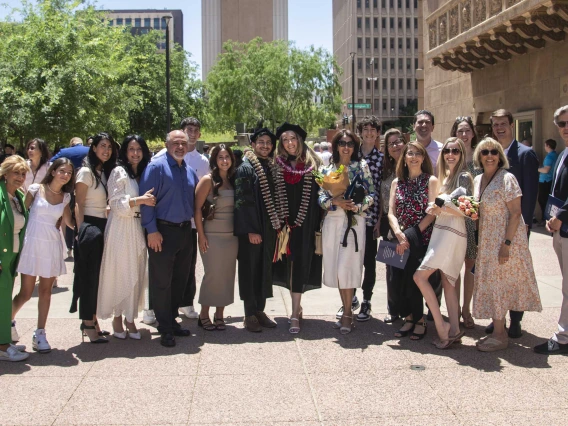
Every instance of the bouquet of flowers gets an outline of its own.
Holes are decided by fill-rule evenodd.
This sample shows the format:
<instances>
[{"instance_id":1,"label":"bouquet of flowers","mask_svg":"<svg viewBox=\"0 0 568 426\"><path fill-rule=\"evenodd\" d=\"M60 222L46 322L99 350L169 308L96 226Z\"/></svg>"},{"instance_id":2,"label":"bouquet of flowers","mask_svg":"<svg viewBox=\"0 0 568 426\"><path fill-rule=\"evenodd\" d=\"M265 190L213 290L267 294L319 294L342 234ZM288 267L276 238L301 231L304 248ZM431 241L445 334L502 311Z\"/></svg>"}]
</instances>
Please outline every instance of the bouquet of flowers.
<instances>
[{"instance_id":1,"label":"bouquet of flowers","mask_svg":"<svg viewBox=\"0 0 568 426\"><path fill-rule=\"evenodd\" d=\"M456 199L452 199L453 204L461 210L465 216L469 217L473 220L479 219L479 202L473 198L475 197L462 195Z\"/></svg>"},{"instance_id":2,"label":"bouquet of flowers","mask_svg":"<svg viewBox=\"0 0 568 426\"><path fill-rule=\"evenodd\" d=\"M349 178L347 172L347 170L342 164L337 170L326 175L314 170L312 173L315 179L316 183L321 187L326 190L330 193L332 198L342 195L345 193L349 185Z\"/></svg>"}]
</instances>

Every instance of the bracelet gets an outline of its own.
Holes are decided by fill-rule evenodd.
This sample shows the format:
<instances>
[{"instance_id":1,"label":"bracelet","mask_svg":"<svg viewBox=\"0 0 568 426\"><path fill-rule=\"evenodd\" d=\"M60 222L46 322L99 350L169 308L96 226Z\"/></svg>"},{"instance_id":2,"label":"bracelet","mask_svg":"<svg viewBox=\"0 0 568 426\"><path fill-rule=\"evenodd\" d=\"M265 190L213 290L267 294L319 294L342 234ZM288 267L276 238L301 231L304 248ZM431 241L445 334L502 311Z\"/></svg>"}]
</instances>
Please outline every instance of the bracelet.
<instances>
[{"instance_id":1,"label":"bracelet","mask_svg":"<svg viewBox=\"0 0 568 426\"><path fill-rule=\"evenodd\" d=\"M134 202L134 208L137 204L137 202L136 198L133 198Z\"/></svg>"}]
</instances>

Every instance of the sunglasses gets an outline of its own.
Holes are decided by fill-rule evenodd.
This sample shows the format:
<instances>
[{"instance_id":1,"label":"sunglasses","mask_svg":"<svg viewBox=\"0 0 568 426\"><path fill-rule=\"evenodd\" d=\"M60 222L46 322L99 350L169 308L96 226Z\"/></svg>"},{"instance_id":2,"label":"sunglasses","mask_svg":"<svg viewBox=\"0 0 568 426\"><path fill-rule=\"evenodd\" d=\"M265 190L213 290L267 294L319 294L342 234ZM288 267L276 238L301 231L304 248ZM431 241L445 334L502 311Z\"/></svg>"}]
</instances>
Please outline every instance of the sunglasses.
<instances>
[{"instance_id":1,"label":"sunglasses","mask_svg":"<svg viewBox=\"0 0 568 426\"><path fill-rule=\"evenodd\" d=\"M489 149L484 149L480 151L480 152L482 156L486 156L490 154L493 156L497 156L499 155L499 151L496 149L487 150Z\"/></svg>"},{"instance_id":2,"label":"sunglasses","mask_svg":"<svg viewBox=\"0 0 568 426\"><path fill-rule=\"evenodd\" d=\"M352 148L355 146L355 142L353 141L339 140L338 142L338 146L341 147L346 147Z\"/></svg>"},{"instance_id":3,"label":"sunglasses","mask_svg":"<svg viewBox=\"0 0 568 426\"><path fill-rule=\"evenodd\" d=\"M452 153L450 154L456 155L461 154L461 150L457 148L445 148L442 150L443 154L447 154Z\"/></svg>"},{"instance_id":4,"label":"sunglasses","mask_svg":"<svg viewBox=\"0 0 568 426\"><path fill-rule=\"evenodd\" d=\"M556 123L558 127L562 128L566 127L566 126L568 123L568 121L559 121Z\"/></svg>"},{"instance_id":5,"label":"sunglasses","mask_svg":"<svg viewBox=\"0 0 568 426\"><path fill-rule=\"evenodd\" d=\"M460 116L456 118L456 122L459 122L457 123L464 121L471 121L472 119L472 117L470 116Z\"/></svg>"}]
</instances>

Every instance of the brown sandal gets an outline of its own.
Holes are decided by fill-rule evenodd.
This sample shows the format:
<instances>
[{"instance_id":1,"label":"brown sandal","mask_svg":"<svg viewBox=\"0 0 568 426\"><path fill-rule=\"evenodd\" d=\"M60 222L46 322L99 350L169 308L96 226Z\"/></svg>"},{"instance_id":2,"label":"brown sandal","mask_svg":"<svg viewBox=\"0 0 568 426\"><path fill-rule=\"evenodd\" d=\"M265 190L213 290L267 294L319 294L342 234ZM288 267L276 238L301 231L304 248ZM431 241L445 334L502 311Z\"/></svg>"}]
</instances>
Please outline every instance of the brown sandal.
<instances>
[{"instance_id":1,"label":"brown sandal","mask_svg":"<svg viewBox=\"0 0 568 426\"><path fill-rule=\"evenodd\" d=\"M475 327L475 323L471 313L467 316L464 316L462 312L462 314L464 328L468 329L472 329Z\"/></svg>"},{"instance_id":2,"label":"brown sandal","mask_svg":"<svg viewBox=\"0 0 568 426\"><path fill-rule=\"evenodd\" d=\"M226 329L225 323L223 319L221 317L221 319L214 317L215 328L218 330L222 330L221 331Z\"/></svg>"},{"instance_id":3,"label":"brown sandal","mask_svg":"<svg viewBox=\"0 0 568 426\"><path fill-rule=\"evenodd\" d=\"M204 330L209 331L213 331L217 328L216 327L211 321L209 317L203 319L200 317L199 316L198 322L198 326L203 328Z\"/></svg>"}]
</instances>

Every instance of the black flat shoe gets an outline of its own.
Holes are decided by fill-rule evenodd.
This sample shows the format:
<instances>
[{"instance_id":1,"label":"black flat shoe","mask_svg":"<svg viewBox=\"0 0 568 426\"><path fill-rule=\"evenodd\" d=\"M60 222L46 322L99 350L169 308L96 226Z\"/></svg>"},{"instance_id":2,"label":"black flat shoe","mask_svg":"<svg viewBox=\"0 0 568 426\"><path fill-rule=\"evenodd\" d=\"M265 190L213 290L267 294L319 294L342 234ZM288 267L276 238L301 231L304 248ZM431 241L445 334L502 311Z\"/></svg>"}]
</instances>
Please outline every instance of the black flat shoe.
<instances>
[{"instance_id":1,"label":"black flat shoe","mask_svg":"<svg viewBox=\"0 0 568 426\"><path fill-rule=\"evenodd\" d=\"M160 344L165 347L172 347L176 346L176 342L174 337L172 334L166 333L168 334L163 334L161 335Z\"/></svg>"},{"instance_id":2,"label":"black flat shoe","mask_svg":"<svg viewBox=\"0 0 568 426\"><path fill-rule=\"evenodd\" d=\"M191 335L190 331L189 329L185 329L180 327L181 328L175 328L173 332L173 334L174 336L187 337Z\"/></svg>"},{"instance_id":3,"label":"black flat shoe","mask_svg":"<svg viewBox=\"0 0 568 426\"><path fill-rule=\"evenodd\" d=\"M413 332L414 328L415 328L415 324L412 325L412 327L406 330L403 330L403 329L407 323L409 323L412 321L405 321L405 322L401 328L396 332L395 333L395 337L404 337L408 336L409 333Z\"/></svg>"},{"instance_id":4,"label":"black flat shoe","mask_svg":"<svg viewBox=\"0 0 568 426\"><path fill-rule=\"evenodd\" d=\"M538 345L533 348L534 352L540 354L547 355L568 354L568 344L561 344L551 339L546 342Z\"/></svg>"},{"instance_id":5,"label":"black flat shoe","mask_svg":"<svg viewBox=\"0 0 568 426\"><path fill-rule=\"evenodd\" d=\"M509 338L520 338L522 335L521 323L518 321L511 321L508 331L508 334Z\"/></svg>"},{"instance_id":6,"label":"black flat shoe","mask_svg":"<svg viewBox=\"0 0 568 426\"><path fill-rule=\"evenodd\" d=\"M427 333L427 323L425 322L421 323L419 323L415 324L414 330L411 334L410 339L415 341L422 340L425 336ZM415 331L417 326L421 326L424 328L424 332L422 333L416 333L416 331Z\"/></svg>"},{"instance_id":7,"label":"black flat shoe","mask_svg":"<svg viewBox=\"0 0 568 426\"><path fill-rule=\"evenodd\" d=\"M82 323L81 322L80 329L82 333L82 340L84 343L84 337L88 337L90 343L97 344L107 343L110 341L109 340L103 337L96 338L97 335L95 326L90 326L86 325Z\"/></svg>"}]
</instances>

